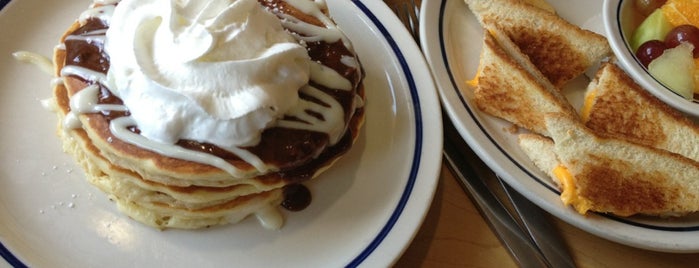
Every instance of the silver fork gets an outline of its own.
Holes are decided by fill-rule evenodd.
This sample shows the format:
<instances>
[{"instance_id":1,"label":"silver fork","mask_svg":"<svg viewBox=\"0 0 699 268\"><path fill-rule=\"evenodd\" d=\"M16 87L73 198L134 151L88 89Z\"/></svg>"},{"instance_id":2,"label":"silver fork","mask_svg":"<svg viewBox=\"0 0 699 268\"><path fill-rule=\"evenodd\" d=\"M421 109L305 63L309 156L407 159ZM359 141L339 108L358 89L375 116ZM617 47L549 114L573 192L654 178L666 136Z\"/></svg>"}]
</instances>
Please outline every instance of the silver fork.
<instances>
[{"instance_id":1,"label":"silver fork","mask_svg":"<svg viewBox=\"0 0 699 268\"><path fill-rule=\"evenodd\" d=\"M449 168L457 178L488 224L520 267L576 267L560 237L554 233L553 227L545 218L545 213L539 208L507 185L483 163L467 145L449 120L444 121L444 147L443 154ZM391 7L393 11L410 32L414 39L419 44L419 5L413 0L401 0ZM449 118L444 114L442 118Z\"/></svg>"},{"instance_id":2,"label":"silver fork","mask_svg":"<svg viewBox=\"0 0 699 268\"><path fill-rule=\"evenodd\" d=\"M402 0L392 6L391 8L393 11L410 32L414 40L419 44L419 4L414 1L416 0Z\"/></svg>"}]
</instances>

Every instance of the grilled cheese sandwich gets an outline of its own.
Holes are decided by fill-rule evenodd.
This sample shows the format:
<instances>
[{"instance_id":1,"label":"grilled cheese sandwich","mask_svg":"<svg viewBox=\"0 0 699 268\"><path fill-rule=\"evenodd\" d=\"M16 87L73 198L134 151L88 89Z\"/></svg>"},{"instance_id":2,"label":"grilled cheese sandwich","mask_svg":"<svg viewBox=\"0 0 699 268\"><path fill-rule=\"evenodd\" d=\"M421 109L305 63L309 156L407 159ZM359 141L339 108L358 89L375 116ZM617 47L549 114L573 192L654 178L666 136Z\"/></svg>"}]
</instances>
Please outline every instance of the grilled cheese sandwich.
<instances>
[{"instance_id":1,"label":"grilled cheese sandwich","mask_svg":"<svg viewBox=\"0 0 699 268\"><path fill-rule=\"evenodd\" d=\"M548 114L545 121L551 131L552 139L533 134L520 134L519 139L520 146L537 167L557 181L562 191L561 198L564 204L573 206L581 215L591 211L610 213L621 216L629 216L639 214L669 216L679 216L699 210L699 166L698 162L670 152L626 141L615 137L600 135L585 127L582 123L557 114Z\"/></svg>"},{"instance_id":2,"label":"grilled cheese sandwich","mask_svg":"<svg viewBox=\"0 0 699 268\"><path fill-rule=\"evenodd\" d=\"M465 0L467 5L485 29L497 28L510 38L531 61L556 87L560 88L569 81L585 72L589 68L611 53L611 49L607 41L603 36L581 28L559 17L545 1L537 0Z\"/></svg>"},{"instance_id":3,"label":"grilled cheese sandwich","mask_svg":"<svg viewBox=\"0 0 699 268\"><path fill-rule=\"evenodd\" d=\"M564 165L558 165L554 168L553 173L555 177L560 183L562 187L561 198L564 205L569 206L569 205L574 207L579 214L584 214L588 211L593 208L592 202L588 199L582 198L578 195L573 175L572 175Z\"/></svg>"},{"instance_id":4,"label":"grilled cheese sandwich","mask_svg":"<svg viewBox=\"0 0 699 268\"><path fill-rule=\"evenodd\" d=\"M680 154L699 162L699 127L685 116L662 102L635 83L625 72L613 63L604 63L588 87L585 98L585 104L581 110L582 118L586 126L595 131L616 136L634 142Z\"/></svg>"},{"instance_id":5,"label":"grilled cheese sandwich","mask_svg":"<svg viewBox=\"0 0 699 268\"><path fill-rule=\"evenodd\" d=\"M495 28L490 28L484 34L483 48L477 74L472 83L476 85L473 100L479 109L489 114L506 120L518 126L533 132L548 136L548 132L545 127L542 114L547 113L561 113L577 118L577 112L557 88L547 80L544 76L529 60L508 37Z\"/></svg>"}]
</instances>

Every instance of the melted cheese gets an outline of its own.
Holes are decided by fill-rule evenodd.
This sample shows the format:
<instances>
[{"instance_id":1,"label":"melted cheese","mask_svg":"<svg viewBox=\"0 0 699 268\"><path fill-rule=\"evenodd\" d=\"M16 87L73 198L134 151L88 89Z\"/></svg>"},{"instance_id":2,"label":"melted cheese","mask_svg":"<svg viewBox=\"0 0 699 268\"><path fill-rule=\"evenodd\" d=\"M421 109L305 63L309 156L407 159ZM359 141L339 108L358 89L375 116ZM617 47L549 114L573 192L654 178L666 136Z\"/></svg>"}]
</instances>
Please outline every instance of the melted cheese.
<instances>
[{"instance_id":1,"label":"melted cheese","mask_svg":"<svg viewBox=\"0 0 699 268\"><path fill-rule=\"evenodd\" d=\"M478 86L480 77L481 77L484 67L484 56L483 54L485 50L482 50L480 55L479 64L475 75L473 79L469 80L466 81L466 84L474 88ZM490 29L486 29L490 35L496 36L498 33Z\"/></svg>"},{"instance_id":2,"label":"melted cheese","mask_svg":"<svg viewBox=\"0 0 699 268\"><path fill-rule=\"evenodd\" d=\"M474 88L478 86L480 76L481 76L483 68L483 59L481 54L481 58L479 61L479 65L475 75L473 79L469 80L466 81L466 84Z\"/></svg>"},{"instance_id":3,"label":"melted cheese","mask_svg":"<svg viewBox=\"0 0 699 268\"><path fill-rule=\"evenodd\" d=\"M475 88L476 86L477 88L478 84L479 74L477 73L475 77L473 79L469 80L466 81L466 84L470 86Z\"/></svg>"},{"instance_id":4,"label":"melted cheese","mask_svg":"<svg viewBox=\"0 0 699 268\"><path fill-rule=\"evenodd\" d=\"M595 88L594 90L590 90L586 95L584 99L584 103L582 108L581 111L581 115L583 122L587 122L589 118L593 102L596 96L597 91Z\"/></svg>"},{"instance_id":5,"label":"melted cheese","mask_svg":"<svg viewBox=\"0 0 699 268\"><path fill-rule=\"evenodd\" d=\"M565 205L572 205L576 210L579 214L584 214L592 208L592 204L588 199L582 198L578 195L574 179L572 175L565 166L559 165L554 168L553 172L554 178L558 181L562 188L561 199Z\"/></svg>"}]
</instances>

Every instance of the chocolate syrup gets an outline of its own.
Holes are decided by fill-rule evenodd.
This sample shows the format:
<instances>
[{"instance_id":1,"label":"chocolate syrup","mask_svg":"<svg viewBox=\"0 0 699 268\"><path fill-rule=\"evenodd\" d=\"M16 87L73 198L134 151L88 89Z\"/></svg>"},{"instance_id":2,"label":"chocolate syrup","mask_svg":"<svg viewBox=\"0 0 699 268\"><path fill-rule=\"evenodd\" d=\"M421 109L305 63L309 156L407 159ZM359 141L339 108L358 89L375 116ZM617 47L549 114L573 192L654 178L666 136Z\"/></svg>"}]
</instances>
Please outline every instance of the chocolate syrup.
<instances>
[{"instance_id":1,"label":"chocolate syrup","mask_svg":"<svg viewBox=\"0 0 699 268\"><path fill-rule=\"evenodd\" d=\"M283 190L284 198L281 204L281 206L290 211L299 211L305 209L310 203L312 199L311 194L308 188L301 184L292 184L285 186Z\"/></svg>"},{"instance_id":2,"label":"chocolate syrup","mask_svg":"<svg viewBox=\"0 0 699 268\"><path fill-rule=\"evenodd\" d=\"M104 44L96 39L88 41L82 40L71 40L69 39L64 41L66 48L66 65L74 65L86 68L97 72L106 73L109 68L109 57L104 50ZM100 19L92 18L88 20L86 24L80 27L70 34L74 36L89 36L93 35L100 30L105 30L107 27Z\"/></svg>"},{"instance_id":3,"label":"chocolate syrup","mask_svg":"<svg viewBox=\"0 0 699 268\"><path fill-rule=\"evenodd\" d=\"M311 195L307 188L300 183L313 177L316 171L349 149L353 141L353 129L349 129L338 143L330 146L329 137L326 133L295 129L274 127L265 130L262 134L261 142L255 146L244 148L255 154L263 161L280 167L279 175L290 184L284 188L284 201L282 206L293 211L304 209L311 202ZM92 39L65 40L66 52L66 60L65 65L72 65L86 68L98 72L106 74L110 66L109 56L104 52L104 43ZM354 56L340 40L334 43L316 42L307 43L307 46L311 59L333 69L357 85L363 74L359 73L357 68L347 66L341 62L343 56ZM230 161L236 161L241 160L235 155L214 145L190 140L181 140L177 144L185 148L211 154ZM332 89L316 84L312 85L335 98L342 106L345 112L345 120L349 121L354 109L353 105L355 92ZM108 28L104 22L98 19L89 19L85 24L70 34L88 36ZM106 87L100 85L99 104L123 104L121 99L112 94ZM123 116L129 116L128 112L103 111L102 115L108 121ZM301 93L300 98L313 101L322 105L328 105ZM138 129L134 127L130 129L135 133L139 133ZM91 85L97 81L84 81ZM321 119L322 115L313 114ZM259 1L264 4L269 1Z\"/></svg>"}]
</instances>

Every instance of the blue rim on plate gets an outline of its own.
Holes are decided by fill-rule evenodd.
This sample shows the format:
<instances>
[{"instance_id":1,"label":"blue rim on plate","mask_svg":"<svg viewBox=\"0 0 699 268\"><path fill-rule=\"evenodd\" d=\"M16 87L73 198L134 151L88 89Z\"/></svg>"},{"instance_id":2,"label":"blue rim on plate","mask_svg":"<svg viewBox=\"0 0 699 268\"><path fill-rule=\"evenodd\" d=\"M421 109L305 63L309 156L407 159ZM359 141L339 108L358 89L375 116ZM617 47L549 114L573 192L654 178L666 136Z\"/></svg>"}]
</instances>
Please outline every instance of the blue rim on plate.
<instances>
[{"instance_id":1,"label":"blue rim on plate","mask_svg":"<svg viewBox=\"0 0 699 268\"><path fill-rule=\"evenodd\" d=\"M415 133L416 137L409 177L398 203L386 223L375 237L364 250L349 263L346 267L355 267L359 265L374 252L392 230L398 220L401 216L413 190L421 164L421 153L423 149L423 122L419 96L414 78L403 53L399 48L394 38L388 31L381 21L359 0L352 0L352 3L356 5L371 21L379 30L390 46L391 50L395 53L408 85L413 107L415 112ZM15 267L28 267L20 260L8 249L7 249L0 240L0 255L11 265ZM0 11L11 1L9 0L0 0Z\"/></svg>"},{"instance_id":2,"label":"blue rim on plate","mask_svg":"<svg viewBox=\"0 0 699 268\"><path fill-rule=\"evenodd\" d=\"M371 11L362 3L358 0L351 1L366 15L367 15L383 35L398 58L401 68L406 76L414 108L415 108L416 140L415 148L413 154L413 160L410 171L408 182L401 196L400 201L386 224L365 250L350 263L347 267L353 267L357 266L371 254L381 243L391 230L402 213L409 198L416 180L418 169L420 165L420 159L423 141L422 120L422 116L420 108L420 104L414 79L404 56L399 49L395 40L390 34L385 27Z\"/></svg>"}]
</instances>

